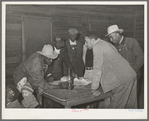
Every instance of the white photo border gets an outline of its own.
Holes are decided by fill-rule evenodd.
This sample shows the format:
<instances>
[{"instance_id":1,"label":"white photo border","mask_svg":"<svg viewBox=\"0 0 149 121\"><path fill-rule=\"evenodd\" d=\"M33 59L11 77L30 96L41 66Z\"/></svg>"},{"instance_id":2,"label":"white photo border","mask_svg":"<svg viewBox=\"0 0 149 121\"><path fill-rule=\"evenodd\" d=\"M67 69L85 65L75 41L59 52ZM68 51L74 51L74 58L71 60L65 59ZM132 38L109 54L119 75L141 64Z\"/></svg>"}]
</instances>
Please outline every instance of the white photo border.
<instances>
[{"instance_id":1,"label":"white photo border","mask_svg":"<svg viewBox=\"0 0 149 121\"><path fill-rule=\"evenodd\" d=\"M61 1L56 1L58 2L52 1L49 2L45 1L44 2L40 1L28 2L23 1L19 2L15 1L11 1L5 2L7 1L3 2L2 3L2 72L6 72L5 69L5 48L6 32L5 34L6 26L6 5L14 5L12 4L19 5L29 5L33 4L40 5L69 5L73 4L78 5L105 5L144 5L144 56L144 105L144 109L131 109L133 110L127 109L90 109L86 111L74 112L70 109L6 109L4 103L5 105L5 73L2 73L2 119L147 119L147 34L148 36L147 29L147 2L145 1L140 2L138 1L120 1L122 2L114 1L100 1L102 2L94 1L65 1L67 2Z\"/></svg>"}]
</instances>

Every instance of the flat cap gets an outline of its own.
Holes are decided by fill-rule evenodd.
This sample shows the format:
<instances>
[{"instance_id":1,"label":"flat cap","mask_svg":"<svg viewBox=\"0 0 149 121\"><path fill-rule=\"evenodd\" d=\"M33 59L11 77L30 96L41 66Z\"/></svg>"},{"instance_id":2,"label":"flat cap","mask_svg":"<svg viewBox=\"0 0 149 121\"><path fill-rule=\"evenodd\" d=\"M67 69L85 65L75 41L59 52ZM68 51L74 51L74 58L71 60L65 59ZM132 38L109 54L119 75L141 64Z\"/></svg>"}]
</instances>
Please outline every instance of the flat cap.
<instances>
[{"instance_id":1,"label":"flat cap","mask_svg":"<svg viewBox=\"0 0 149 121\"><path fill-rule=\"evenodd\" d=\"M71 34L74 35L74 34L78 34L78 30L74 28L71 28L67 31Z\"/></svg>"}]
</instances>

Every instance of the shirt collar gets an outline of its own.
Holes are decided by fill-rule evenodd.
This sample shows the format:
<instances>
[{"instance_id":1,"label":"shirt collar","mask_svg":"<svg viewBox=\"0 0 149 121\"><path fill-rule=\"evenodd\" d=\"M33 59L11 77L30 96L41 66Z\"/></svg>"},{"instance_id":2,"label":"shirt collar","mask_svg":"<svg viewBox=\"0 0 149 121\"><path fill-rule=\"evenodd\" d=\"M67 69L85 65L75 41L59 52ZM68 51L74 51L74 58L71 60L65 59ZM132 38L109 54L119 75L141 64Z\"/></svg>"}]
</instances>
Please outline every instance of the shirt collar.
<instances>
[{"instance_id":1,"label":"shirt collar","mask_svg":"<svg viewBox=\"0 0 149 121\"><path fill-rule=\"evenodd\" d=\"M102 39L98 38L94 43L94 46Z\"/></svg>"},{"instance_id":2,"label":"shirt collar","mask_svg":"<svg viewBox=\"0 0 149 121\"><path fill-rule=\"evenodd\" d=\"M69 38L70 45L76 45L76 39L73 43Z\"/></svg>"},{"instance_id":3,"label":"shirt collar","mask_svg":"<svg viewBox=\"0 0 149 121\"><path fill-rule=\"evenodd\" d=\"M57 49L55 46L54 49L58 54L60 53L60 49Z\"/></svg>"},{"instance_id":4,"label":"shirt collar","mask_svg":"<svg viewBox=\"0 0 149 121\"><path fill-rule=\"evenodd\" d=\"M119 46L122 42L124 37L122 35L121 41L120 39Z\"/></svg>"}]
</instances>

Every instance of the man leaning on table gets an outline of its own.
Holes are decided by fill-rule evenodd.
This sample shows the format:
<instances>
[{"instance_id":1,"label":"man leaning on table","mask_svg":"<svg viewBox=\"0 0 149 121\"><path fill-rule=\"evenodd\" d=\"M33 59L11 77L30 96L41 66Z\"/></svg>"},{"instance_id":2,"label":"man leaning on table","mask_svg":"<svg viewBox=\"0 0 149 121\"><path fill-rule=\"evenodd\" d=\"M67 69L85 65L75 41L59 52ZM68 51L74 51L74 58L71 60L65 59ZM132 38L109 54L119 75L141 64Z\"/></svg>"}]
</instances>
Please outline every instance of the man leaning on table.
<instances>
[{"instance_id":1,"label":"man leaning on table","mask_svg":"<svg viewBox=\"0 0 149 121\"><path fill-rule=\"evenodd\" d=\"M137 82L137 76L135 71L134 70L127 61L121 56L113 45L105 41L100 39L95 33L91 32L87 32L85 35L85 43L88 49L92 49L93 51L93 69L92 74L88 75L91 76L88 78L92 79L91 89L94 96L98 96L101 94L98 90L99 85L100 83L103 90L103 93L108 93L106 92L112 91L113 95L109 98L104 100L105 103L104 108L137 108L137 90L136 86Z\"/></svg>"},{"instance_id":2,"label":"man leaning on table","mask_svg":"<svg viewBox=\"0 0 149 121\"><path fill-rule=\"evenodd\" d=\"M42 51L38 51L30 56L27 60L23 61L15 70L13 76L15 84L19 81L24 77L27 77L28 82L32 85L33 89L37 92L38 97L37 98L39 99L37 99L40 103L41 105L41 98L40 98L43 92L43 90L50 89L58 88L62 88L62 86L61 85L57 86L51 84L45 81L44 76L45 71L46 73L47 67L47 66L52 64L52 59L56 59L58 56L58 54L54 51L52 46L50 45L44 45Z\"/></svg>"}]
</instances>

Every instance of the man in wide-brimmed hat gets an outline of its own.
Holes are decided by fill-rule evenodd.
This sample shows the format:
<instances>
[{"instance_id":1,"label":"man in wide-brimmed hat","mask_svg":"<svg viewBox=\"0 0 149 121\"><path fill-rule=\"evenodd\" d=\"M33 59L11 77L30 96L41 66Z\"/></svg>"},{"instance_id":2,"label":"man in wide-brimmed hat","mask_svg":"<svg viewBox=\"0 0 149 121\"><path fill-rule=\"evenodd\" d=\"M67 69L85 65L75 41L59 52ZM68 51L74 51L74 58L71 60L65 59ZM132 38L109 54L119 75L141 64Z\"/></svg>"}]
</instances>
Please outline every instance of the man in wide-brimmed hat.
<instances>
[{"instance_id":1,"label":"man in wide-brimmed hat","mask_svg":"<svg viewBox=\"0 0 149 121\"><path fill-rule=\"evenodd\" d=\"M127 60L135 71L136 71L138 78L139 80L140 76L140 69L142 66L144 62L144 55L142 50L137 40L132 38L126 37L124 37L121 33L125 30L121 29L118 29L120 28L116 25L112 25L110 26L109 26L107 30L108 34L105 36L109 36L110 40L115 44L115 46L120 54ZM139 92L139 88L138 86L138 90ZM140 81L138 80L138 82ZM139 87L139 83L138 84Z\"/></svg>"},{"instance_id":2,"label":"man in wide-brimmed hat","mask_svg":"<svg viewBox=\"0 0 149 121\"><path fill-rule=\"evenodd\" d=\"M50 43L55 51L58 55L58 57L57 58L53 60L53 64L50 66L49 67L45 75L45 79L48 81L52 81L53 80L49 78L53 78L55 80L60 80L63 75L64 75L63 70L63 61L67 66L67 68L71 68L74 73L75 73L72 66L71 62L69 58L67 49L65 45L64 39L60 38L61 37L57 37L52 41L54 42Z\"/></svg>"},{"instance_id":3,"label":"man in wide-brimmed hat","mask_svg":"<svg viewBox=\"0 0 149 121\"><path fill-rule=\"evenodd\" d=\"M42 51L38 51L30 56L28 59L23 62L15 69L14 74L14 81L16 85L23 77L27 77L28 82L32 85L33 89L34 90L39 94L41 95L44 89L60 88L58 87L60 86L56 86L49 84L51 83L46 82L44 78L44 75L47 70L48 65L51 65L52 63L52 59L56 59L58 56L58 54L54 51L52 46L50 45L44 45Z\"/></svg>"}]
</instances>

